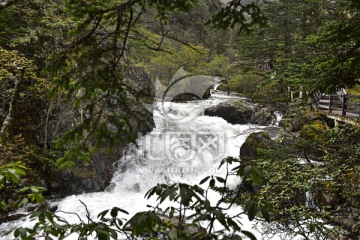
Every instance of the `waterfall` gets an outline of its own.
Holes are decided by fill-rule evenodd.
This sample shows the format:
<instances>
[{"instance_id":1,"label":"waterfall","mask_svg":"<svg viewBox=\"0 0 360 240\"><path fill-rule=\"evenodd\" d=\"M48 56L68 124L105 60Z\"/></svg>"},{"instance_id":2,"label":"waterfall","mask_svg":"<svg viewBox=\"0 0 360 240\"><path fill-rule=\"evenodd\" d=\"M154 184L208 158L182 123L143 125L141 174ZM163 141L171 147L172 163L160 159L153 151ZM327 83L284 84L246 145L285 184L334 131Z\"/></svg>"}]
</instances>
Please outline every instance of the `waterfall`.
<instances>
[{"instance_id":1,"label":"waterfall","mask_svg":"<svg viewBox=\"0 0 360 240\"><path fill-rule=\"evenodd\" d=\"M233 125L218 117L203 116L204 108L218 104L235 96L219 96L218 93L208 99L189 103L154 103L153 114L156 126L150 133L137 139L137 144L129 144L124 155L119 161L119 167L114 175L110 185L106 191L69 196L53 204L58 204L57 214L65 218L71 223L79 222L78 215L86 221L86 210L79 200L85 203L92 219L96 219L99 213L115 206L124 209L130 213L130 217L137 212L148 210L147 204L155 205L155 199L145 200L144 196L147 191L158 183L170 183L181 182L191 184L197 184L205 177L211 175L224 176L225 171L218 168L220 161L224 158L230 156L238 159L240 147L250 133L260 129L254 125ZM24 219L15 223L6 223L1 227L8 228L15 226L29 227L34 224L28 220ZM261 240L261 235L252 229L253 223L248 221L247 216L242 223L242 229L251 231ZM229 182L231 188L240 183L240 178L234 177ZM75 235L73 239L77 239Z\"/></svg>"},{"instance_id":2,"label":"waterfall","mask_svg":"<svg viewBox=\"0 0 360 240\"><path fill-rule=\"evenodd\" d=\"M252 130L258 127L251 125L234 125L227 123L224 119L217 117L203 116L204 108L219 104L227 99L210 97L210 99L188 103L156 103L154 107L154 120L156 127L146 135L138 138L136 144L129 144L124 156L119 161L119 168L114 175L110 185L106 191L102 192L70 196L59 202L58 212L69 221L74 223L78 221L77 216L60 213L64 212L76 212L85 219L86 212L79 200L83 201L89 210L92 218L96 218L97 213L115 206L125 209L131 214L149 209L145 205L155 203L155 199L145 200L144 196L147 191L158 183L170 183L181 182L189 184L197 184L205 177L211 175L224 176L226 170L218 169L221 160L227 156L238 157L240 147ZM229 185L235 186L240 182L240 178L233 178ZM171 121L171 119L183 119L187 118L187 122L179 121ZM248 230L252 230L250 224Z\"/></svg>"},{"instance_id":3,"label":"waterfall","mask_svg":"<svg viewBox=\"0 0 360 240\"><path fill-rule=\"evenodd\" d=\"M272 123L270 124L274 126L279 126L280 123L283 117L281 113L277 111L275 111L274 114L276 117Z\"/></svg>"},{"instance_id":4,"label":"waterfall","mask_svg":"<svg viewBox=\"0 0 360 240\"><path fill-rule=\"evenodd\" d=\"M216 83L213 85L213 89L216 90L217 90L217 89L221 84L221 80L220 79L216 79Z\"/></svg>"}]
</instances>

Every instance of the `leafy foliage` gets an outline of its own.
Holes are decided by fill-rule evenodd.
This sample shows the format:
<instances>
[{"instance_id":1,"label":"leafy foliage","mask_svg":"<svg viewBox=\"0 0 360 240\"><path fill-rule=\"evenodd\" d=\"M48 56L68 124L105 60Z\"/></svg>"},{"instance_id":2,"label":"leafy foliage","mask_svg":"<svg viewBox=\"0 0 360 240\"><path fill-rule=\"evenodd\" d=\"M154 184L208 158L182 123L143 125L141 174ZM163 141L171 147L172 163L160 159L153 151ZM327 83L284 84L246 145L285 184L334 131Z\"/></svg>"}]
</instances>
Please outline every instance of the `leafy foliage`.
<instances>
[{"instance_id":1,"label":"leafy foliage","mask_svg":"<svg viewBox=\"0 0 360 240\"><path fill-rule=\"evenodd\" d=\"M233 0L228 3L226 7L222 8L216 15L214 15L210 22L213 26L218 28L225 29L229 27L232 28L239 26L239 31L243 30L250 31L254 25L266 26L267 20L265 16L256 2L246 3L242 0Z\"/></svg>"},{"instance_id":2,"label":"leafy foliage","mask_svg":"<svg viewBox=\"0 0 360 240\"><path fill-rule=\"evenodd\" d=\"M139 212L127 220L119 215L129 214L124 210L116 207L102 212L98 215L99 221L95 222L87 215L87 222L82 221L78 224L70 224L64 219L49 212L37 212L32 214L32 218L37 220L33 228L19 228L14 231L14 236L23 239L34 239L41 234L46 237L57 237L57 239L63 239L76 232L80 238L90 236L100 239L116 239L121 236L131 239L142 237L149 239L216 239L220 236L224 239L244 239L242 238L256 239L254 235L248 231L241 229L241 217L244 213L240 208L238 212L229 211L233 206L240 194L239 189L229 189L227 185L229 177L233 175L237 177L241 176L252 180L259 185L262 181L262 174L256 167L239 165L239 160L231 158L225 160L220 164L229 169L230 165L235 164L234 170L229 170L224 178L217 176L208 176L199 183L205 187L197 185L190 185L182 183L172 184L159 184L148 191L144 197L149 198L156 195L158 204L149 211ZM250 219L254 219L258 208L253 204L245 209ZM220 196L219 200L215 203L209 199L210 192L217 192ZM173 204L163 209L160 205L167 200ZM260 207L262 214L267 218L268 214L265 208ZM216 230L213 228L219 223L222 228Z\"/></svg>"},{"instance_id":3,"label":"leafy foliage","mask_svg":"<svg viewBox=\"0 0 360 240\"><path fill-rule=\"evenodd\" d=\"M3 138L11 132L15 135L22 133L15 124L16 120L22 121L16 117L15 107L22 108L31 107L31 102L45 100L49 88L49 84L45 79L37 77L37 69L33 62L22 56L16 51L9 51L0 47L0 53L2 57L0 61L0 88L2 92L2 109L4 117L1 125L2 127L1 134ZM37 120L29 118L30 123ZM4 112L7 107L8 109L8 113Z\"/></svg>"},{"instance_id":4,"label":"leafy foliage","mask_svg":"<svg viewBox=\"0 0 360 240\"><path fill-rule=\"evenodd\" d=\"M334 129L329 129L323 123L320 127L319 119L302 128L302 138L283 136L281 145L273 142L271 147L266 145L258 147L255 162L256 166L261 169L266 180L260 187L254 188L246 186L247 180L245 180L243 189L248 193L240 196L242 204L265 203L272 221L267 228L268 233L272 234L281 231L290 234L300 234L306 238L317 239L338 239L340 235L356 239L359 233L358 224L359 214L358 210L359 190L357 182L358 174L353 171L359 167L357 148L358 144L357 140L358 127L346 126Z\"/></svg>"},{"instance_id":5,"label":"leafy foliage","mask_svg":"<svg viewBox=\"0 0 360 240\"><path fill-rule=\"evenodd\" d=\"M144 67L154 75L166 81L181 66L196 74L213 74L229 77L225 90L236 90L261 103L287 102L287 86L298 89L303 85L307 91L333 91L340 87L353 86L358 82L360 74L359 61L359 0L336 1L319 0L257 1L232 0L224 7L216 1L165 1L151 0L109 1L39 0L19 1L5 0L0 5L0 61L1 123L0 188L1 196L0 205L3 217L10 211L29 202L41 202L43 189L25 185L38 178L48 182L57 177L57 167L64 168L74 167L76 160L89 161L93 152L105 149L111 150L120 144L131 140L146 117L142 111L142 100L151 96L151 91L143 92L128 77L134 66ZM17 229L14 236L29 240L40 234L61 239L77 232L82 238L93 234L100 239L117 238L121 233L131 239L138 235L153 238L162 237L171 239L206 238L240 239L240 232L253 240L252 234L242 230L237 215L229 215L226 208L240 202L251 220L257 217L273 221L271 232L282 230L309 236L336 238L335 230L350 238L359 237L358 128L346 127L330 130L320 120L304 126L298 139L285 148L267 148L253 161L237 166L224 178L213 176L204 179L200 185L208 184L207 188L185 184L159 185L149 190L146 197L157 196L159 203L170 201L180 206L163 209L158 204L150 211L136 214L128 221L118 217L127 211L117 208L100 213L98 223L91 220L73 225L49 212L34 214L39 223L32 229ZM242 185L237 189L227 188L227 178L233 175L243 177ZM211 190L221 195L218 204L211 204L207 196ZM230 28L230 32L210 30L204 22L221 29ZM212 230L215 223L224 227L219 233ZM316 197L310 203L305 197L307 193ZM239 163L234 159L228 159L223 164ZM192 235L190 227L196 227L198 234ZM25 142L14 139L20 133ZM299 164L299 158L305 159L307 164ZM235 35L244 31L248 35Z\"/></svg>"},{"instance_id":6,"label":"leafy foliage","mask_svg":"<svg viewBox=\"0 0 360 240\"><path fill-rule=\"evenodd\" d=\"M321 50L319 56L314 59L313 64L314 70L313 74L316 75L316 81L311 83L314 89L320 89L324 91L333 91L339 88L346 87L351 87L358 83L360 75L360 70L358 64L357 64L360 58L359 49L360 45L359 38L360 33L357 26L360 23L359 8L357 1L352 1L348 0L341 3L339 7L341 10L337 13L336 18L330 21L326 22L320 34L312 36L309 40L317 46Z\"/></svg>"},{"instance_id":7,"label":"leafy foliage","mask_svg":"<svg viewBox=\"0 0 360 240\"><path fill-rule=\"evenodd\" d=\"M42 194L46 189L41 187L31 186L21 188L20 179L26 175L27 168L20 162L15 162L17 163L8 164L0 166L0 191L1 195L0 202L0 220L3 221L7 219L8 213L15 209L19 208L23 206L29 202L37 203L41 203L45 200Z\"/></svg>"}]
</instances>

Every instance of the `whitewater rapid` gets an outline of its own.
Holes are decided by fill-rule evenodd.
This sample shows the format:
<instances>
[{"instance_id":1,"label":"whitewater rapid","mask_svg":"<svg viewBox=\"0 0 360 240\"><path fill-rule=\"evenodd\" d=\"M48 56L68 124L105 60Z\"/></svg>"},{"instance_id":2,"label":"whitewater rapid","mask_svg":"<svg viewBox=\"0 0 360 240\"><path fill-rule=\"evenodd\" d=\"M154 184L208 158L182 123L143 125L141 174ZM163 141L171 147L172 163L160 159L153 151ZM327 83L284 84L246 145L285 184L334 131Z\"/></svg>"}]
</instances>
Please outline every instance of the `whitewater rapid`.
<instances>
[{"instance_id":1,"label":"whitewater rapid","mask_svg":"<svg viewBox=\"0 0 360 240\"><path fill-rule=\"evenodd\" d=\"M81 202L85 203L92 219L96 220L99 213L115 206L124 209L131 214L122 216L128 219L137 212L141 211L150 210L147 205L155 205L155 198L148 200L144 198L146 192L158 183L173 183L180 182L190 184L199 184L200 180L210 175L225 176L225 170L218 168L221 160L226 157L239 158L240 147L251 132L259 131L259 127L254 125L233 125L218 117L204 116L204 109L218 104L236 96L226 96L218 93L206 100L187 103L155 103L153 112L155 127L151 132L138 138L136 144L129 144L125 153L118 163L119 167L106 191L69 196L53 204L58 204L57 214L65 218L71 223L79 223L79 216L83 221L87 221L87 211ZM255 225L244 216L242 229L251 231L258 239L262 239L261 234L251 228ZM12 225L3 225L3 227L17 226L28 227L34 225L27 218ZM230 187L235 187L241 180L236 177L230 179ZM77 239L74 234L67 239ZM212 196L216 201L216 195Z\"/></svg>"},{"instance_id":2,"label":"whitewater rapid","mask_svg":"<svg viewBox=\"0 0 360 240\"><path fill-rule=\"evenodd\" d=\"M119 160L119 169L115 174L107 191L103 192L69 196L61 201L58 206L58 213L72 223L79 221L77 216L61 212L76 212L86 221L86 211L79 200L85 203L93 219L102 211L116 206L126 210L132 215L140 211L150 210L145 205L155 205L155 198L148 200L144 198L145 193L158 183L173 183L180 182L190 184L197 184L205 177L211 175L225 176L225 169L218 169L221 160L229 156L238 158L240 147L248 135L259 128L253 125L234 125L227 123L224 119L217 117L203 116L204 108L213 106L227 100L226 96L221 97L213 97L207 100L188 103L157 103L154 107L154 117L155 127L153 131L144 136L138 138L136 144L130 144L123 158ZM205 140L212 136L216 141L208 149L204 149ZM234 179L229 184L235 186L240 183L240 179ZM178 139L186 141L177 144ZM170 141L173 136L175 143Z\"/></svg>"}]
</instances>

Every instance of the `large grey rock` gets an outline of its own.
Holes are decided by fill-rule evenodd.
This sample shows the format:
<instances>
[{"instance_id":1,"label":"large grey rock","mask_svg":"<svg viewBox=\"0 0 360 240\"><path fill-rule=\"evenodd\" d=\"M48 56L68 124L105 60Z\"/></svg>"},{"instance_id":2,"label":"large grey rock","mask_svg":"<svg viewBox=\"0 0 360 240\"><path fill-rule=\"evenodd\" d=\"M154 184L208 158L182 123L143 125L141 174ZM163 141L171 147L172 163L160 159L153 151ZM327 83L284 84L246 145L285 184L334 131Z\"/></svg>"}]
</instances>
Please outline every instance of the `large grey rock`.
<instances>
[{"instance_id":1,"label":"large grey rock","mask_svg":"<svg viewBox=\"0 0 360 240\"><path fill-rule=\"evenodd\" d=\"M260 125L267 126L274 122L274 121L276 118L276 117L271 109L267 107L263 107L258 105L256 105L252 117L250 121L250 123Z\"/></svg>"},{"instance_id":2,"label":"large grey rock","mask_svg":"<svg viewBox=\"0 0 360 240\"><path fill-rule=\"evenodd\" d=\"M205 115L211 116L215 116L220 117L224 119L228 122L232 124L246 124L250 122L254 111L254 105L244 102L246 101L240 100L231 100L219 104L215 106L205 109Z\"/></svg>"},{"instance_id":3,"label":"large grey rock","mask_svg":"<svg viewBox=\"0 0 360 240\"><path fill-rule=\"evenodd\" d=\"M108 186L111 180L115 170L118 169L113 165L122 157L122 151L123 147L119 147L116 152L111 154L103 153L99 153L93 154L91 162L87 163L77 161L75 167L71 169L64 171L59 177L59 178L51 182L52 190L52 194L63 197L68 195L102 191Z\"/></svg>"},{"instance_id":4,"label":"large grey rock","mask_svg":"<svg viewBox=\"0 0 360 240\"><path fill-rule=\"evenodd\" d=\"M224 102L212 107L205 109L205 115L212 116L216 116L220 117L224 119L228 122L232 124L248 124L248 123L260 125L268 125L272 122L275 117L272 113L271 110L265 107L262 107L256 104L242 100L236 99L238 100L231 100Z\"/></svg>"},{"instance_id":5,"label":"large grey rock","mask_svg":"<svg viewBox=\"0 0 360 240\"><path fill-rule=\"evenodd\" d=\"M308 112L307 114L303 115L296 115L292 117L288 116L286 116L280 121L279 126L284 128L286 131L291 132L299 132L304 126L304 125L308 124L317 120L319 120L325 123L326 123L327 126L331 127L331 128L335 126L335 122L333 119L329 119L326 115L317 113L315 112Z\"/></svg>"},{"instance_id":6,"label":"large grey rock","mask_svg":"<svg viewBox=\"0 0 360 240\"><path fill-rule=\"evenodd\" d=\"M124 76L123 82L131 89L142 97L153 97L154 95L154 81L148 73L145 68L137 66L133 66L125 71Z\"/></svg>"},{"instance_id":7,"label":"large grey rock","mask_svg":"<svg viewBox=\"0 0 360 240\"><path fill-rule=\"evenodd\" d=\"M258 157L258 149L261 148L272 148L276 146L276 142L272 139L271 140L270 136L268 132L257 132L255 133L251 133L247 138L240 148L240 157L241 161L245 162L249 161L254 160Z\"/></svg>"}]
</instances>

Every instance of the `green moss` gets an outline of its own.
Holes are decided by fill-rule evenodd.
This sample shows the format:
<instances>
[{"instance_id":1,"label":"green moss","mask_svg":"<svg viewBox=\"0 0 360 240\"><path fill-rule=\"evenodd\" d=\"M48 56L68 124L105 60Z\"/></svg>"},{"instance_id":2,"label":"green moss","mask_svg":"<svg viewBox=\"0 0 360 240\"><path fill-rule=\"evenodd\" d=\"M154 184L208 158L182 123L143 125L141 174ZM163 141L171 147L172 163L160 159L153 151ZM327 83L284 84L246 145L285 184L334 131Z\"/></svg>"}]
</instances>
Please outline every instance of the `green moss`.
<instances>
[{"instance_id":1,"label":"green moss","mask_svg":"<svg viewBox=\"0 0 360 240\"><path fill-rule=\"evenodd\" d=\"M300 132L300 136L306 139L317 141L322 141L320 142L326 141L326 132L329 128L323 121L319 120L316 120L312 122L303 126Z\"/></svg>"},{"instance_id":2,"label":"green moss","mask_svg":"<svg viewBox=\"0 0 360 240\"><path fill-rule=\"evenodd\" d=\"M253 133L249 135L246 141L250 145L252 149L256 156L257 155L263 153L265 149L269 148L271 144L270 145L269 141L272 141L268 132L256 132L258 133Z\"/></svg>"},{"instance_id":3,"label":"green moss","mask_svg":"<svg viewBox=\"0 0 360 240\"><path fill-rule=\"evenodd\" d=\"M245 101L241 100L237 100L233 102L232 105L236 107L238 109L243 111L248 109L248 108Z\"/></svg>"},{"instance_id":4,"label":"green moss","mask_svg":"<svg viewBox=\"0 0 360 240\"><path fill-rule=\"evenodd\" d=\"M247 139L248 142L252 144L256 144L257 145L262 143L262 141L258 141L265 138L266 139L271 140L269 133L270 132L258 132L256 133L251 133Z\"/></svg>"},{"instance_id":5,"label":"green moss","mask_svg":"<svg viewBox=\"0 0 360 240\"><path fill-rule=\"evenodd\" d=\"M355 86L349 89L346 89L347 93L353 95L360 95L360 85L355 85Z\"/></svg>"},{"instance_id":6,"label":"green moss","mask_svg":"<svg viewBox=\"0 0 360 240\"><path fill-rule=\"evenodd\" d=\"M74 175L81 179L85 179L94 178L96 177L96 171L94 169L90 170L82 169L73 169L73 171Z\"/></svg>"}]
</instances>

